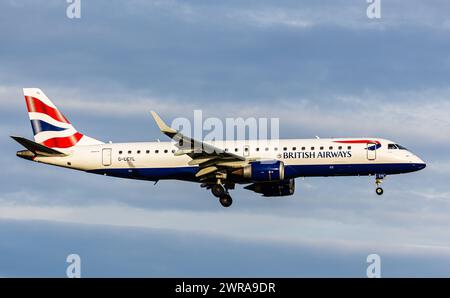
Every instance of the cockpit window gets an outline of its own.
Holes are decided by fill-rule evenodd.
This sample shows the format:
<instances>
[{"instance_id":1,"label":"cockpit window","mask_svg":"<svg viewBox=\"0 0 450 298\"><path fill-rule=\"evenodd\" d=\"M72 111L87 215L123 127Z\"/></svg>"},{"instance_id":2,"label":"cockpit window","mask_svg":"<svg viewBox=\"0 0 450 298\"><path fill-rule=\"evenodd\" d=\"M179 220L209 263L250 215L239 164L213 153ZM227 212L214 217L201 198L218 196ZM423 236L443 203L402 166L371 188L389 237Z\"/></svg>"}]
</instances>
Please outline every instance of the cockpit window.
<instances>
[{"instance_id":1,"label":"cockpit window","mask_svg":"<svg viewBox=\"0 0 450 298\"><path fill-rule=\"evenodd\" d=\"M394 144L388 144L388 149L398 149L396 145Z\"/></svg>"},{"instance_id":2,"label":"cockpit window","mask_svg":"<svg viewBox=\"0 0 450 298\"><path fill-rule=\"evenodd\" d=\"M388 144L388 149L395 149L406 150L408 149L398 144Z\"/></svg>"}]
</instances>

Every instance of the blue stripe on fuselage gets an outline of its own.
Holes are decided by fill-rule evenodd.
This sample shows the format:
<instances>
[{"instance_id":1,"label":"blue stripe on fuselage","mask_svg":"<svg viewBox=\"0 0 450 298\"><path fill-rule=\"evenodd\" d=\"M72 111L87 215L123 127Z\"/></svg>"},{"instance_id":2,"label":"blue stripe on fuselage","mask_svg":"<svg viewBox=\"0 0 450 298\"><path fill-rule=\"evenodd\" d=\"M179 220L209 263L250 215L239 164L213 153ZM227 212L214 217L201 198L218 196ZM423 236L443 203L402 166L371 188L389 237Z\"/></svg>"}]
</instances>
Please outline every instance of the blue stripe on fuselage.
<instances>
[{"instance_id":1,"label":"blue stripe on fuselage","mask_svg":"<svg viewBox=\"0 0 450 298\"><path fill-rule=\"evenodd\" d=\"M407 163L394 163L390 164L372 163L370 164L339 164L317 165L297 165L285 166L285 177L289 178L302 177L325 176L348 176L384 174L388 175L407 173L417 171L425 168L425 164Z\"/></svg>"},{"instance_id":2,"label":"blue stripe on fuselage","mask_svg":"<svg viewBox=\"0 0 450 298\"><path fill-rule=\"evenodd\" d=\"M31 119L31 124L33 131L34 135L35 135L43 131L61 131L67 129L65 128L58 127L46 122L41 120L33 119L32 121Z\"/></svg>"},{"instance_id":3,"label":"blue stripe on fuselage","mask_svg":"<svg viewBox=\"0 0 450 298\"><path fill-rule=\"evenodd\" d=\"M388 175L405 173L417 171L424 168L425 164L404 163L394 164L381 164L374 163L370 164L343 164L311 165L289 165L285 166L285 179L301 177L336 176L350 176L384 174ZM192 181L197 181L195 175L198 171L198 167L175 167L171 168L107 168L88 171L92 173L103 174L116 177L154 181L166 179L174 179Z\"/></svg>"},{"instance_id":4,"label":"blue stripe on fuselage","mask_svg":"<svg viewBox=\"0 0 450 298\"><path fill-rule=\"evenodd\" d=\"M174 167L172 168L110 168L112 169L107 168L95 170L87 171L89 172L99 174L104 174L115 177L135 179L155 181L163 179L176 179L181 180L196 181L195 175L198 171L198 167Z\"/></svg>"}]
</instances>

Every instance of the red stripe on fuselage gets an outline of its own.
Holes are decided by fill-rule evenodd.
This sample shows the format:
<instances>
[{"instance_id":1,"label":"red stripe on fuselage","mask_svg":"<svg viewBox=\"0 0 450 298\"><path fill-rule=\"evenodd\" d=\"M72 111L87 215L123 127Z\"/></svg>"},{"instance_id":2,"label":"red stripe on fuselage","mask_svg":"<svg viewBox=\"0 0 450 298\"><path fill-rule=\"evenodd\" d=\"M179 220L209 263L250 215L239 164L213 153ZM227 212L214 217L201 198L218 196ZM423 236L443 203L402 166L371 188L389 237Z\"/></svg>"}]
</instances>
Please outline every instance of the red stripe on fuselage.
<instances>
[{"instance_id":1,"label":"red stripe on fuselage","mask_svg":"<svg viewBox=\"0 0 450 298\"><path fill-rule=\"evenodd\" d=\"M380 144L380 142L379 141L369 140L346 140L342 141L332 141L338 143L356 144L362 144L373 143Z\"/></svg>"},{"instance_id":2,"label":"red stripe on fuselage","mask_svg":"<svg viewBox=\"0 0 450 298\"><path fill-rule=\"evenodd\" d=\"M43 141L41 144L51 148L66 148L74 146L83 136L83 134L77 132L74 135L66 137L61 137L53 138Z\"/></svg>"},{"instance_id":3,"label":"red stripe on fuselage","mask_svg":"<svg viewBox=\"0 0 450 298\"><path fill-rule=\"evenodd\" d=\"M28 111L28 112L32 112L41 113L45 114L56 120L61 122L70 124L70 123L58 110L47 105L38 99L34 97L30 96L25 96L26 103Z\"/></svg>"}]
</instances>

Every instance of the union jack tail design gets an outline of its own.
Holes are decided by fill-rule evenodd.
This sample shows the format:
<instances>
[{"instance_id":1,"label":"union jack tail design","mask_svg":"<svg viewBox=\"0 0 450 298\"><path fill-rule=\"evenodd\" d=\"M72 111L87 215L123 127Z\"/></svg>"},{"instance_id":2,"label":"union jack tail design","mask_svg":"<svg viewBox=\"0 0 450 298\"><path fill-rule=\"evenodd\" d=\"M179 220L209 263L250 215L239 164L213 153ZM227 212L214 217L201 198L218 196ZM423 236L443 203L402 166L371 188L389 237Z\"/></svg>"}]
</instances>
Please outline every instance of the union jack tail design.
<instances>
[{"instance_id":1,"label":"union jack tail design","mask_svg":"<svg viewBox=\"0 0 450 298\"><path fill-rule=\"evenodd\" d=\"M34 141L50 148L68 148L81 145L87 145L102 144L102 142L89 137L77 131L68 120L57 108L44 93L43 91L37 88L24 88L23 90L30 120L34 135Z\"/></svg>"}]
</instances>

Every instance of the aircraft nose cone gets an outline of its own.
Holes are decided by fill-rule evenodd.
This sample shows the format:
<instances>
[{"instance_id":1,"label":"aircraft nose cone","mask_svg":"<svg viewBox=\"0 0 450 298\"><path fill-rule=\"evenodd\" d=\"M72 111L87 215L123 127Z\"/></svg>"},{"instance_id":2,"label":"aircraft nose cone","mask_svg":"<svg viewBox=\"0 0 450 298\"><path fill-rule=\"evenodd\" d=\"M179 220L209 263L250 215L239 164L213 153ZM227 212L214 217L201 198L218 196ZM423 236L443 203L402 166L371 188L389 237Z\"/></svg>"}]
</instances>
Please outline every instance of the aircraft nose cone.
<instances>
[{"instance_id":1,"label":"aircraft nose cone","mask_svg":"<svg viewBox=\"0 0 450 298\"><path fill-rule=\"evenodd\" d=\"M426 167L426 163L423 160L416 156L414 159L414 165L417 170L421 170L425 168Z\"/></svg>"}]
</instances>

